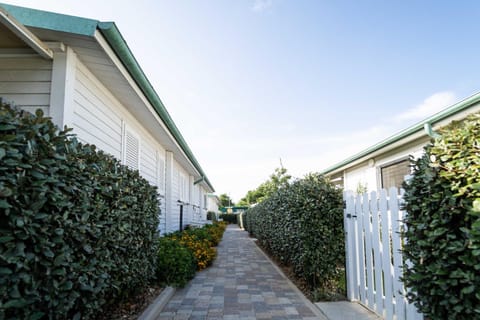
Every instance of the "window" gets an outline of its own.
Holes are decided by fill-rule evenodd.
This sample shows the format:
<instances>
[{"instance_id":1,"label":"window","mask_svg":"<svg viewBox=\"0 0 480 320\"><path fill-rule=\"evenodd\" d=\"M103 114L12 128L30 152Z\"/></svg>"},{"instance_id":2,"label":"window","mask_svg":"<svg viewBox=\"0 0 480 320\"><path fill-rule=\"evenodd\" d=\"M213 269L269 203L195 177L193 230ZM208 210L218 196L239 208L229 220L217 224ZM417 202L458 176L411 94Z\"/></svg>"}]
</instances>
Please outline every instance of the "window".
<instances>
[{"instance_id":1,"label":"window","mask_svg":"<svg viewBox=\"0 0 480 320\"><path fill-rule=\"evenodd\" d=\"M402 184L405 179L405 177L411 173L410 165L408 160L404 160L397 162L384 166L380 168L381 180L381 187L387 189L393 186L394 187L401 188Z\"/></svg>"}]
</instances>

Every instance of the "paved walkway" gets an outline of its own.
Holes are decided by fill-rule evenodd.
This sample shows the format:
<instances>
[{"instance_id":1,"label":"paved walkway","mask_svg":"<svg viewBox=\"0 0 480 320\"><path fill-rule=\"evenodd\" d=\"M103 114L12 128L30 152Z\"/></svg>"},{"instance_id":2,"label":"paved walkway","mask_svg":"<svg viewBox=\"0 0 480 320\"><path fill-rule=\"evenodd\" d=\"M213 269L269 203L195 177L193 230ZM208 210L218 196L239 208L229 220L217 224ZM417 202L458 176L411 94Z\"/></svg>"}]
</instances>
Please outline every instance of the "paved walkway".
<instances>
[{"instance_id":1,"label":"paved walkway","mask_svg":"<svg viewBox=\"0 0 480 320\"><path fill-rule=\"evenodd\" d=\"M198 272L195 278L183 289L179 289L162 311L156 320L173 319L310 319L326 319L315 306L306 299L303 295L269 260L258 248L246 232L241 230L235 225L230 225L225 232L222 242L217 248L218 254L217 258L212 266L202 272Z\"/></svg>"}]
</instances>

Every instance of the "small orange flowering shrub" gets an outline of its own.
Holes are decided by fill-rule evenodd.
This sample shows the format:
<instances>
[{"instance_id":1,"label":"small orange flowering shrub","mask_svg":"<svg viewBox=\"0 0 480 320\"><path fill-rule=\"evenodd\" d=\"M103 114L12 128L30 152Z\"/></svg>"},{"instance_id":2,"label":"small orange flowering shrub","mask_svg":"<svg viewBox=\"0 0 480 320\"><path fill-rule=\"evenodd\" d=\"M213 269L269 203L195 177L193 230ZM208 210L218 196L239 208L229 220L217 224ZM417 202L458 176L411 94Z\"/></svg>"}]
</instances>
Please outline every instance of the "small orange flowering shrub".
<instances>
[{"instance_id":1,"label":"small orange flowering shrub","mask_svg":"<svg viewBox=\"0 0 480 320\"><path fill-rule=\"evenodd\" d=\"M211 242L206 239L200 239L192 233L188 232L183 232L178 240L180 244L185 246L190 249L193 253L196 259L197 263L197 269L202 270L211 265L216 256L216 249L211 246Z\"/></svg>"},{"instance_id":2,"label":"small orange flowering shrub","mask_svg":"<svg viewBox=\"0 0 480 320\"><path fill-rule=\"evenodd\" d=\"M223 234L226 228L226 224L225 222L221 222L219 223L215 223L211 225L207 225L204 227L208 233L209 233L212 240L212 244L213 246L217 246L221 240L223 236Z\"/></svg>"},{"instance_id":3,"label":"small orange flowering shrub","mask_svg":"<svg viewBox=\"0 0 480 320\"><path fill-rule=\"evenodd\" d=\"M177 242L182 246L190 250L195 258L197 270L202 270L211 265L216 256L217 251L215 247L221 240L227 225L224 221L210 225L206 225L201 228L190 228L181 232L176 232L167 237Z\"/></svg>"}]
</instances>

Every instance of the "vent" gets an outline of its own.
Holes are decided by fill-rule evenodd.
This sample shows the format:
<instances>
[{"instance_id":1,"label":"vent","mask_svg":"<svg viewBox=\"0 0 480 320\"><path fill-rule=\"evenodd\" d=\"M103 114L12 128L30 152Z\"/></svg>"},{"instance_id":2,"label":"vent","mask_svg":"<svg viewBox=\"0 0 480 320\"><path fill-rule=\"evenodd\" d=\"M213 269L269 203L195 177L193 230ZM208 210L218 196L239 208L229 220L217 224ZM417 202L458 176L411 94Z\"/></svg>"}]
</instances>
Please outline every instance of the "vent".
<instances>
[{"instance_id":1,"label":"vent","mask_svg":"<svg viewBox=\"0 0 480 320\"><path fill-rule=\"evenodd\" d=\"M134 136L131 132L127 131L126 132L126 137L125 142L126 140L125 157L125 164L130 168L134 170L138 170L139 168L139 139Z\"/></svg>"}]
</instances>

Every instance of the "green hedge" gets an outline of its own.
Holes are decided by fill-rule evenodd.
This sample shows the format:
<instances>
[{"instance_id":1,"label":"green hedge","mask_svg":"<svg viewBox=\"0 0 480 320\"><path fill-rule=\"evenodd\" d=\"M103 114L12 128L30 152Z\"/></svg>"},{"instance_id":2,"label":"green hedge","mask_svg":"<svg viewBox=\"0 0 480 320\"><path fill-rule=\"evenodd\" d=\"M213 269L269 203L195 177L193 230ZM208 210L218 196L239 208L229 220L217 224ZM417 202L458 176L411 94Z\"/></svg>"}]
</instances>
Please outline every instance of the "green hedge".
<instances>
[{"instance_id":1,"label":"green hedge","mask_svg":"<svg viewBox=\"0 0 480 320\"><path fill-rule=\"evenodd\" d=\"M403 279L409 290L408 298L416 304L420 311L432 319L480 319L480 113L461 123L454 123L441 131L441 137L434 140L432 144L426 147L424 156L416 161L413 178L404 185L407 216L405 221L407 228L404 234L407 241L403 249L404 257L411 262L404 265L405 271Z\"/></svg>"},{"instance_id":2,"label":"green hedge","mask_svg":"<svg viewBox=\"0 0 480 320\"><path fill-rule=\"evenodd\" d=\"M94 146L82 144L68 134L68 130L60 131L39 111L34 115L3 105L0 109L0 319L31 319L48 318L53 319L90 318L104 305L126 296L136 289L144 286L155 275L159 205L155 189L135 171L129 170L112 157L96 150Z\"/></svg>"},{"instance_id":3,"label":"green hedge","mask_svg":"<svg viewBox=\"0 0 480 320\"><path fill-rule=\"evenodd\" d=\"M337 189L322 176L317 174L310 174L303 179L295 181L289 185L280 189L270 197L247 211L245 225L248 231L256 237L264 248L277 257L285 264L293 266L296 275L305 280L312 290L331 287L333 282L340 277L340 273L344 266L344 241L342 195L341 190Z\"/></svg>"},{"instance_id":4,"label":"green hedge","mask_svg":"<svg viewBox=\"0 0 480 320\"><path fill-rule=\"evenodd\" d=\"M237 214L220 214L219 218L226 222L230 224L237 224Z\"/></svg>"},{"instance_id":5,"label":"green hedge","mask_svg":"<svg viewBox=\"0 0 480 320\"><path fill-rule=\"evenodd\" d=\"M180 244L179 241L169 237L163 237L159 239L158 266L156 275L157 280L160 284L169 285L177 287L183 287L194 277L197 269L197 265L195 257L192 251L188 248Z\"/></svg>"}]
</instances>

